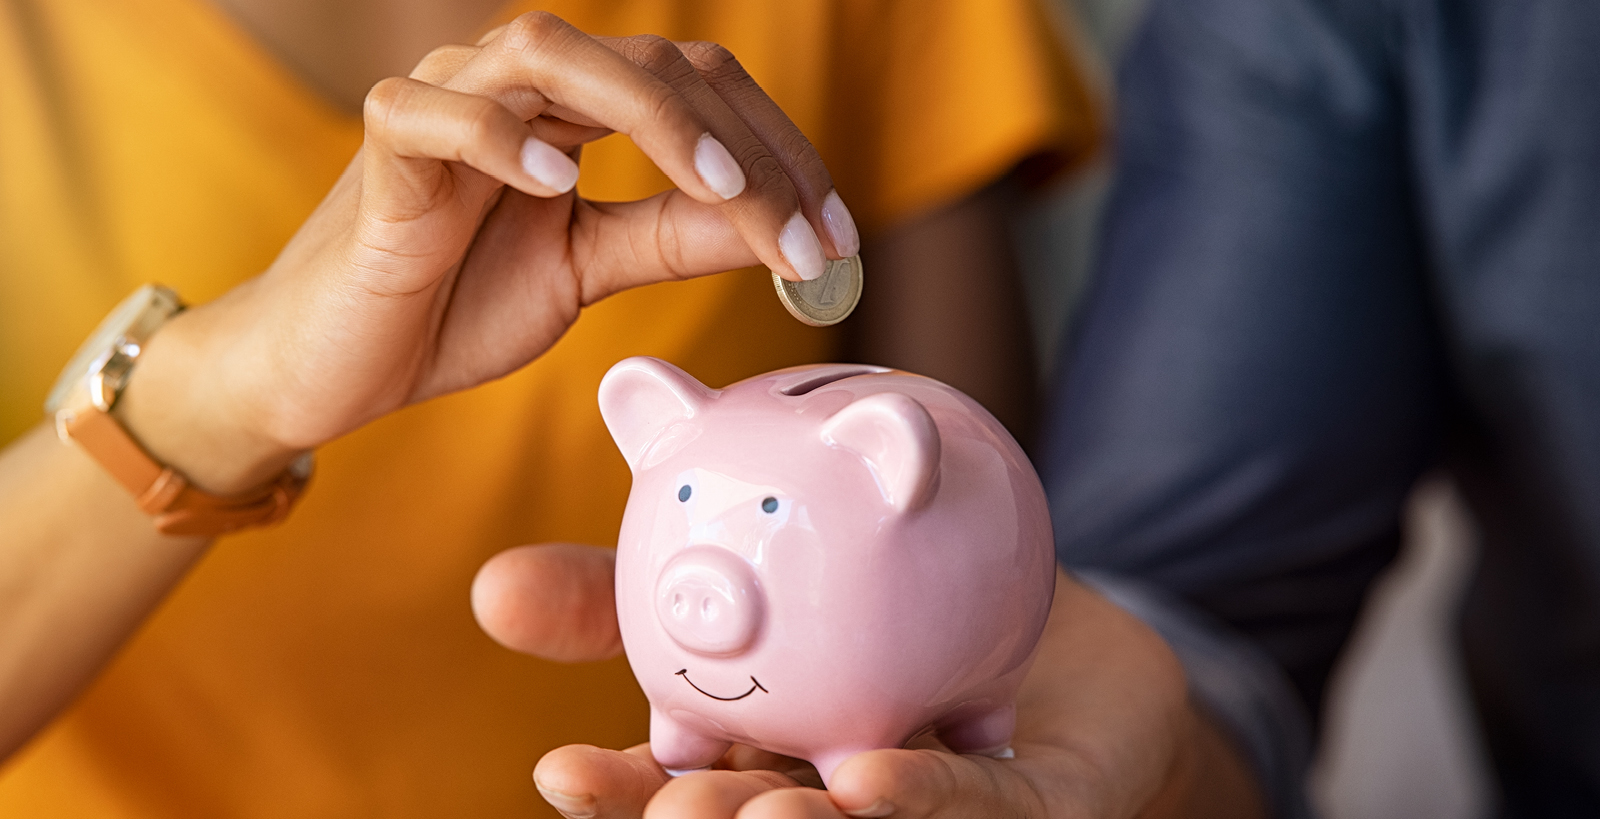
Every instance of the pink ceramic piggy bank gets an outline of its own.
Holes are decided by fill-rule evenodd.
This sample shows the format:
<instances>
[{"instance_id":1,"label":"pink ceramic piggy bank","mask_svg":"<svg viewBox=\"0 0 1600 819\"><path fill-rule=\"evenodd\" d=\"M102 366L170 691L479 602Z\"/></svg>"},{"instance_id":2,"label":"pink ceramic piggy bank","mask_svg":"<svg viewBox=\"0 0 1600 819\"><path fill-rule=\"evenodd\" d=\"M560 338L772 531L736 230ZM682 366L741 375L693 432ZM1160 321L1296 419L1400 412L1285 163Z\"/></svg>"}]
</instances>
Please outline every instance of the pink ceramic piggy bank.
<instances>
[{"instance_id":1,"label":"pink ceramic piggy bank","mask_svg":"<svg viewBox=\"0 0 1600 819\"><path fill-rule=\"evenodd\" d=\"M605 422L634 473L615 562L617 609L627 657L651 705L651 743L656 761L674 773L711 766L734 741L809 760L827 781L841 760L860 751L899 747L929 727L959 753L1006 754L1015 724L1014 700L1047 618L1055 582L1052 538L1043 488L1018 445L994 418L967 396L925 377L868 366L824 365L782 370L714 391L664 361L640 357L621 361L603 379L598 399Z\"/></svg>"}]
</instances>

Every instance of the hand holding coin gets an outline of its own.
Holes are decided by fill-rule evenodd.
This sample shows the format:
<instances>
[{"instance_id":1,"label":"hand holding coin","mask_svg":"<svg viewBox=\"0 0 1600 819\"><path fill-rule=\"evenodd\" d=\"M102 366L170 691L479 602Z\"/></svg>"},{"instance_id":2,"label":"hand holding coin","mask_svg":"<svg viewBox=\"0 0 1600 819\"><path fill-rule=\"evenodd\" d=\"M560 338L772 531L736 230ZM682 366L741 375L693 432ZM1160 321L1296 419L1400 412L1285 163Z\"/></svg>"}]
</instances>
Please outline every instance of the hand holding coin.
<instances>
[{"instance_id":1,"label":"hand holding coin","mask_svg":"<svg viewBox=\"0 0 1600 819\"><path fill-rule=\"evenodd\" d=\"M485 37L477 46L441 46L408 77L391 77L375 85L366 102L364 144L345 176L265 273L227 296L187 311L164 328L123 401L128 422L153 455L214 492L243 491L275 475L301 451L334 439L401 407L502 377L545 353L587 307L614 293L649 283L692 278L760 263L792 280L823 280L830 258L859 252L858 231L816 149L728 51L713 43L674 43L659 37L594 39L548 13L531 11ZM655 196L630 202L596 202L576 195L578 149L613 132L625 134L676 186ZM206 396L185 393L190 384L205 385Z\"/></svg>"}]
</instances>

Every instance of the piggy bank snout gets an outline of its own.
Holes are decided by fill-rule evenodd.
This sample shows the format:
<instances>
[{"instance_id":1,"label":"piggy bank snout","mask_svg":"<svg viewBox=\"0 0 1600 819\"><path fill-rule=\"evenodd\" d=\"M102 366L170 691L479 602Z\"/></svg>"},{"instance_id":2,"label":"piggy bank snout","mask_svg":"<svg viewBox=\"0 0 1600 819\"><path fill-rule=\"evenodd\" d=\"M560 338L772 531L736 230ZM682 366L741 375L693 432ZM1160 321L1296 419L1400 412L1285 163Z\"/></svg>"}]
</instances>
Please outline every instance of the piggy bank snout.
<instances>
[{"instance_id":1,"label":"piggy bank snout","mask_svg":"<svg viewBox=\"0 0 1600 819\"><path fill-rule=\"evenodd\" d=\"M684 550L670 559L660 574L656 587L656 609L658 620L672 640L685 649L705 656L730 656L743 652L752 644L761 628L764 612L764 599L753 569L744 558L725 548L700 544Z\"/></svg>"}]
</instances>

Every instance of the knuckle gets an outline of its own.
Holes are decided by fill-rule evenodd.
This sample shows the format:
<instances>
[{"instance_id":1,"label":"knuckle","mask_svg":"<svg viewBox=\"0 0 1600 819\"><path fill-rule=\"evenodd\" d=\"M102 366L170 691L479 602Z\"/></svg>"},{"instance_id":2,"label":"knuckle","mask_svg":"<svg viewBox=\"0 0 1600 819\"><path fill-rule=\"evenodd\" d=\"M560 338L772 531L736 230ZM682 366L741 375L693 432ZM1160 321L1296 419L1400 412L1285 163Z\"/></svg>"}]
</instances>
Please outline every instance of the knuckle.
<instances>
[{"instance_id":1,"label":"knuckle","mask_svg":"<svg viewBox=\"0 0 1600 819\"><path fill-rule=\"evenodd\" d=\"M623 55L644 70L668 83L676 84L688 78L696 76L696 70L679 49L677 45L667 38L655 35L640 35L629 39L623 46Z\"/></svg>"},{"instance_id":2,"label":"knuckle","mask_svg":"<svg viewBox=\"0 0 1600 819\"><path fill-rule=\"evenodd\" d=\"M683 58L681 54L672 42L659 35L641 35L630 39L629 49L635 57L635 62L647 68L662 67Z\"/></svg>"},{"instance_id":3,"label":"knuckle","mask_svg":"<svg viewBox=\"0 0 1600 819\"><path fill-rule=\"evenodd\" d=\"M816 185L824 192L833 186L831 176L822 158L808 138L797 128L789 128L775 140L776 148L790 159L790 166L798 177Z\"/></svg>"},{"instance_id":4,"label":"knuckle","mask_svg":"<svg viewBox=\"0 0 1600 819\"><path fill-rule=\"evenodd\" d=\"M764 152L746 162L747 176L750 180L754 189L765 199L780 200L798 205L795 190L780 164L772 155Z\"/></svg>"},{"instance_id":5,"label":"knuckle","mask_svg":"<svg viewBox=\"0 0 1600 819\"><path fill-rule=\"evenodd\" d=\"M729 75L745 75L743 68L730 50L718 43L706 41L694 41L683 45L682 53L702 74L714 77Z\"/></svg>"},{"instance_id":6,"label":"knuckle","mask_svg":"<svg viewBox=\"0 0 1600 819\"><path fill-rule=\"evenodd\" d=\"M369 91L363 103L363 118L367 131L381 137L388 132L393 115L409 94L409 84L407 80L397 77L390 77L379 81Z\"/></svg>"},{"instance_id":7,"label":"knuckle","mask_svg":"<svg viewBox=\"0 0 1600 819\"><path fill-rule=\"evenodd\" d=\"M482 144L492 142L500 131L501 119L496 105L488 99L478 98L466 116L465 131L465 138L474 144Z\"/></svg>"},{"instance_id":8,"label":"knuckle","mask_svg":"<svg viewBox=\"0 0 1600 819\"><path fill-rule=\"evenodd\" d=\"M651 85L643 102L649 121L665 127L692 127L698 129L697 133L705 130L698 122L687 105L672 87L662 82L658 82Z\"/></svg>"},{"instance_id":9,"label":"knuckle","mask_svg":"<svg viewBox=\"0 0 1600 819\"><path fill-rule=\"evenodd\" d=\"M822 169L822 162L814 147L807 137L796 127L790 127L782 130L774 140L775 146L782 154L798 161L802 170L809 172Z\"/></svg>"},{"instance_id":10,"label":"knuckle","mask_svg":"<svg viewBox=\"0 0 1600 819\"><path fill-rule=\"evenodd\" d=\"M536 51L554 39L565 34L570 28L566 22L552 13L545 11L533 11L522 14L506 25L498 41L502 47L509 51L518 53Z\"/></svg>"}]
</instances>

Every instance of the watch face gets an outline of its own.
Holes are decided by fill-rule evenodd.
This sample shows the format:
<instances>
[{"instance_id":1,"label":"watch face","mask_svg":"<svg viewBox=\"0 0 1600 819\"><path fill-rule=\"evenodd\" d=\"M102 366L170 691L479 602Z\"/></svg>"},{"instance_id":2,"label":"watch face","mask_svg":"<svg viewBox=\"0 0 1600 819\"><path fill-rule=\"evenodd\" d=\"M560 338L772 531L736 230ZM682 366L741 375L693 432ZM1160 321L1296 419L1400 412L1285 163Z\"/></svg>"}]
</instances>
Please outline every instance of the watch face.
<instances>
[{"instance_id":1,"label":"watch face","mask_svg":"<svg viewBox=\"0 0 1600 819\"><path fill-rule=\"evenodd\" d=\"M85 382L94 363L110 352L113 345L123 336L142 344L165 320L182 308L175 293L165 286L148 284L141 287L117 305L79 349L58 378L46 402L46 414L54 415L77 389L86 388Z\"/></svg>"}]
</instances>

